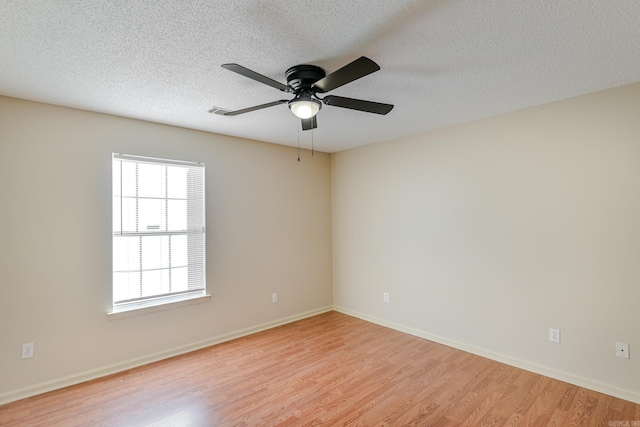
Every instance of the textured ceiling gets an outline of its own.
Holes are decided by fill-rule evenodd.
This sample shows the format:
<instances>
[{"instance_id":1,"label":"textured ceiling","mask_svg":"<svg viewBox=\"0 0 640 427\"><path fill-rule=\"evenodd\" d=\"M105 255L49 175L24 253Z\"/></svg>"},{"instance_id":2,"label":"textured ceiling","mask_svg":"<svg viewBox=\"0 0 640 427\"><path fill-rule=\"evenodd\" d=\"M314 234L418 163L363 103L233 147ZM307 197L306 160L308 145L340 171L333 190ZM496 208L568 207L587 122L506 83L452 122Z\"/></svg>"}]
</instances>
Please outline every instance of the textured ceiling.
<instances>
[{"instance_id":1,"label":"textured ceiling","mask_svg":"<svg viewBox=\"0 0 640 427\"><path fill-rule=\"evenodd\" d=\"M313 132L315 150L334 152L630 83L640 81L640 0L412 0L291 1L273 0L103 0L0 0L0 94L15 97L287 145L309 147L313 133L299 132L299 122L284 104L232 118L207 113L212 106L235 110L284 98L288 95L224 69L219 66L232 61L285 84L284 71L291 66L307 62L323 67L328 73L363 55L376 61L382 70L330 92L335 95L395 104L394 110L384 117L325 105L318 115L318 128Z\"/></svg>"}]
</instances>

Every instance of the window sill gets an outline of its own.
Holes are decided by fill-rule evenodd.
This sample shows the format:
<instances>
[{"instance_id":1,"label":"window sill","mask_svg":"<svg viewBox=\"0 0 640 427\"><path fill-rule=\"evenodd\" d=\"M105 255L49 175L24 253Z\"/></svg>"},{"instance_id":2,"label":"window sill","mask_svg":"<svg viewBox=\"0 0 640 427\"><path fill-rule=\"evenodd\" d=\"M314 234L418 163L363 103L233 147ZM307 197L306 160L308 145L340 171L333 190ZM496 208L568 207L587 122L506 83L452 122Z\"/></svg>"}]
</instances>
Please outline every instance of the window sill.
<instances>
[{"instance_id":1,"label":"window sill","mask_svg":"<svg viewBox=\"0 0 640 427\"><path fill-rule=\"evenodd\" d=\"M189 298L175 301L165 302L160 304L117 309L107 313L108 320L113 320L128 317L136 316L150 313L165 310L172 309L184 306L208 302L212 296L211 294L207 294L203 295L199 295Z\"/></svg>"}]
</instances>

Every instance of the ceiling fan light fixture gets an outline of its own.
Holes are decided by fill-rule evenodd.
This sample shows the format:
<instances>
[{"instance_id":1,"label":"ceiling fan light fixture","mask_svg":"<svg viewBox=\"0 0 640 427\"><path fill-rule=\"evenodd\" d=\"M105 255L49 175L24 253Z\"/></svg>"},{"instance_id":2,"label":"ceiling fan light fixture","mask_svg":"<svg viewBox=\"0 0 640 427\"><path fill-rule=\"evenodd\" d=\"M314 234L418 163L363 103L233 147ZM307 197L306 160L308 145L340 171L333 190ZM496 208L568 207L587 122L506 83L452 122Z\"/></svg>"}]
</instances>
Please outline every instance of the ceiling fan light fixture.
<instances>
[{"instance_id":1,"label":"ceiling fan light fixture","mask_svg":"<svg viewBox=\"0 0 640 427\"><path fill-rule=\"evenodd\" d=\"M312 117L316 115L321 108L321 102L315 99L313 99L308 95L302 94L297 96L293 100L288 103L289 107L293 114L302 119L307 119Z\"/></svg>"}]
</instances>

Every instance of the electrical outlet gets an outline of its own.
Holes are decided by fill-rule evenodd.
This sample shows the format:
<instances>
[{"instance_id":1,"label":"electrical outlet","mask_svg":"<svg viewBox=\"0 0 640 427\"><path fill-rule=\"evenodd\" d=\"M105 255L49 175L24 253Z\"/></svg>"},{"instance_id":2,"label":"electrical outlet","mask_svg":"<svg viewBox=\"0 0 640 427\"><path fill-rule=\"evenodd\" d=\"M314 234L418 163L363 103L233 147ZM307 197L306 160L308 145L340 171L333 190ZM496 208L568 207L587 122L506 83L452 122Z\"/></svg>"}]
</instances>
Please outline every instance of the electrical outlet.
<instances>
[{"instance_id":1,"label":"electrical outlet","mask_svg":"<svg viewBox=\"0 0 640 427\"><path fill-rule=\"evenodd\" d=\"M560 330L558 329L550 328L549 331L549 340L555 343L560 343Z\"/></svg>"},{"instance_id":2,"label":"electrical outlet","mask_svg":"<svg viewBox=\"0 0 640 427\"><path fill-rule=\"evenodd\" d=\"M628 343L617 342L615 343L616 351L616 356L628 359L630 358L629 353L629 347Z\"/></svg>"},{"instance_id":3,"label":"electrical outlet","mask_svg":"<svg viewBox=\"0 0 640 427\"><path fill-rule=\"evenodd\" d=\"M27 343L22 345L22 359L30 358L33 357L34 351L34 344L32 343Z\"/></svg>"},{"instance_id":4,"label":"electrical outlet","mask_svg":"<svg viewBox=\"0 0 640 427\"><path fill-rule=\"evenodd\" d=\"M384 292L383 295L383 302L388 303L389 303L389 294L388 292Z\"/></svg>"},{"instance_id":5,"label":"electrical outlet","mask_svg":"<svg viewBox=\"0 0 640 427\"><path fill-rule=\"evenodd\" d=\"M278 294L276 293L272 293L272 303L276 303L278 300Z\"/></svg>"}]
</instances>

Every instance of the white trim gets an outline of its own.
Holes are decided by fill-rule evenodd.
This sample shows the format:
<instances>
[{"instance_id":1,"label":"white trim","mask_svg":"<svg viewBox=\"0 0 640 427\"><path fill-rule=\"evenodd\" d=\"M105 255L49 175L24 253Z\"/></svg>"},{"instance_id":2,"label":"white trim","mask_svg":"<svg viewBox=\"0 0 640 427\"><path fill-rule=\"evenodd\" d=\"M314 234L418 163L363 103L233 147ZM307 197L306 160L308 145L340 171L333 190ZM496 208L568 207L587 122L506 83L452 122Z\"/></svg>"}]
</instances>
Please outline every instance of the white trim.
<instances>
[{"instance_id":1,"label":"white trim","mask_svg":"<svg viewBox=\"0 0 640 427\"><path fill-rule=\"evenodd\" d=\"M112 320L140 315L165 310L172 309L184 306L208 302L212 296L211 294L206 294L202 295L192 296L184 299L184 295L178 295L173 298L182 297L182 299L178 299L174 301L167 301L167 298L159 298L159 300L165 301L165 302L144 306L139 305L126 308L116 309L107 313L108 319Z\"/></svg>"},{"instance_id":2,"label":"white trim","mask_svg":"<svg viewBox=\"0 0 640 427\"><path fill-rule=\"evenodd\" d=\"M145 356L128 360L118 363L45 382L0 394L0 405L73 385L120 372L137 367L197 350L239 338L289 323L334 310L332 306L327 306L279 319L203 340Z\"/></svg>"},{"instance_id":3,"label":"white trim","mask_svg":"<svg viewBox=\"0 0 640 427\"><path fill-rule=\"evenodd\" d=\"M168 164L177 166L192 167L205 167L205 163L198 162L178 160L150 157L144 156L130 155L119 153L112 153L113 158L115 159L127 161L148 163L153 164L164 165Z\"/></svg>"},{"instance_id":4,"label":"white trim","mask_svg":"<svg viewBox=\"0 0 640 427\"><path fill-rule=\"evenodd\" d=\"M338 306L324 307L243 329L164 351L72 375L45 382L0 394L0 405L84 382L130 369L218 344L279 326L334 310L341 313L441 344L484 357L532 372L582 387L640 404L640 393L623 389L564 372L500 354L451 340L416 329L368 315Z\"/></svg>"},{"instance_id":5,"label":"white trim","mask_svg":"<svg viewBox=\"0 0 640 427\"><path fill-rule=\"evenodd\" d=\"M470 353L545 376L581 387L640 404L640 393L596 381L573 374L540 365L495 352L469 345L396 323L338 306L334 306L335 311L399 331Z\"/></svg>"}]
</instances>

